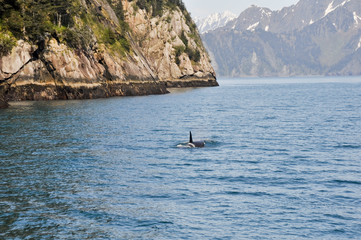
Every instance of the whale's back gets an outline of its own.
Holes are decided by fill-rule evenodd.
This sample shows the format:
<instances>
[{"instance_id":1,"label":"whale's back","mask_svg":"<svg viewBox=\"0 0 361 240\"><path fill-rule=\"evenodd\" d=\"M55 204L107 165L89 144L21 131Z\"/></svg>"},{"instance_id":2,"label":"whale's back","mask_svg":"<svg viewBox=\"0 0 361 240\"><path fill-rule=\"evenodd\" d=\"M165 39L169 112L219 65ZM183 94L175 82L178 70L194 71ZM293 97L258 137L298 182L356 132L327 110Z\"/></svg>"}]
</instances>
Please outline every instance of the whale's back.
<instances>
[{"instance_id":1,"label":"whale's back","mask_svg":"<svg viewBox=\"0 0 361 240\"><path fill-rule=\"evenodd\" d=\"M192 133L190 131L190 136L188 145L191 147L203 147L205 146L205 142L203 141L198 141L194 142L192 137Z\"/></svg>"}]
</instances>

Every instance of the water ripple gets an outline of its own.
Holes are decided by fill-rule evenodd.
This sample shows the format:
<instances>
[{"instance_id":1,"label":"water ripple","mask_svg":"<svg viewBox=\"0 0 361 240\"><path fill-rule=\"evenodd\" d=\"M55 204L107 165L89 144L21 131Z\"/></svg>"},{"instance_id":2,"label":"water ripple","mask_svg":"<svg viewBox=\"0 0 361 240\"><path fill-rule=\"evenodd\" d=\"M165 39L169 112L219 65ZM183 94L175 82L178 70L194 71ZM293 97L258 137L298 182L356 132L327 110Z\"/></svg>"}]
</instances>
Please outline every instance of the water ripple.
<instances>
[{"instance_id":1,"label":"water ripple","mask_svg":"<svg viewBox=\"0 0 361 240\"><path fill-rule=\"evenodd\" d=\"M180 93L161 96L118 98L81 101L29 102L15 103L8 109L0 112L0 239L357 239L361 234L361 187L360 139L358 135L361 131L360 117L361 107L361 84L314 82L309 80L291 84L275 83L270 79L268 84L245 84L242 80L221 82L220 88L192 89ZM186 143L190 130L199 139L205 139L207 147L200 149L176 148Z\"/></svg>"}]
</instances>

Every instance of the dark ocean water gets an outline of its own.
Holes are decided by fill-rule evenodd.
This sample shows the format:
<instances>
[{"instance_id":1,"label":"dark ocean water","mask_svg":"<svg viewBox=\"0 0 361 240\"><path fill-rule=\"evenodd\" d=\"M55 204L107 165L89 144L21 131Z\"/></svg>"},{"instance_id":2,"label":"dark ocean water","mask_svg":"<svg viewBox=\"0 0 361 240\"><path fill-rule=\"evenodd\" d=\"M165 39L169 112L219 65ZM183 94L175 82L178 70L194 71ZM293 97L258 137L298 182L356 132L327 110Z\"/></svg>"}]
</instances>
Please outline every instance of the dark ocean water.
<instances>
[{"instance_id":1,"label":"dark ocean water","mask_svg":"<svg viewBox=\"0 0 361 240\"><path fill-rule=\"evenodd\" d=\"M10 109L0 110L0 239L360 239L361 233L361 78L298 78L286 79L220 80L221 87L179 90L167 95L76 101L32 102L13 103ZM199 150L176 147L188 141L188 132L193 131L193 139L206 139L206 147Z\"/></svg>"}]
</instances>

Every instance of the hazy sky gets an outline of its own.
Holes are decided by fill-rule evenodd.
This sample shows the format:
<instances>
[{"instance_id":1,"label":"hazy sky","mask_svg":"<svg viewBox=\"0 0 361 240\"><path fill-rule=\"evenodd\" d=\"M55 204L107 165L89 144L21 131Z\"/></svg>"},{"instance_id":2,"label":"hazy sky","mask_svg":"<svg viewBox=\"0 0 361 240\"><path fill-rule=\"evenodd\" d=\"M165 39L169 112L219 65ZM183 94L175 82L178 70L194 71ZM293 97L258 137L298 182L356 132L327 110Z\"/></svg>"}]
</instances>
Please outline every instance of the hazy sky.
<instances>
[{"instance_id":1,"label":"hazy sky","mask_svg":"<svg viewBox=\"0 0 361 240\"><path fill-rule=\"evenodd\" d=\"M244 10L252 5L256 5L262 7L267 7L273 10L278 10L283 7L290 6L297 3L300 0L240 0L183 0L187 8L191 13L192 17L204 17L213 13L218 12L224 12L226 9L238 15Z\"/></svg>"}]
</instances>

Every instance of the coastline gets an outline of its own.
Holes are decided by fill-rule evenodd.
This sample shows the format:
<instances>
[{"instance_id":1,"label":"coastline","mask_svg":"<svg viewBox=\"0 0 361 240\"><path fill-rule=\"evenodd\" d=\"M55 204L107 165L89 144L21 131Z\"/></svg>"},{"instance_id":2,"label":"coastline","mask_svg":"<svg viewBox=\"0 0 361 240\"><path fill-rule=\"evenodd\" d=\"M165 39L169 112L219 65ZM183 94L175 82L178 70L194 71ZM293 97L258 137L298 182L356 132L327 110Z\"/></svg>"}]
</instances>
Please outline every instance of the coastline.
<instances>
[{"instance_id":1,"label":"coastline","mask_svg":"<svg viewBox=\"0 0 361 240\"><path fill-rule=\"evenodd\" d=\"M108 81L99 83L89 83L83 82L71 83L68 80L66 85L62 84L57 84L54 82L42 83L31 81L15 84L9 87L8 88L4 97L8 101L0 100L0 108L6 108L9 106L8 102L19 101L68 100L94 99L101 98L106 98L124 96L134 96L157 95L169 93L168 88L208 87L215 87L219 85L215 77L203 78L191 77L187 77L182 79L162 80L146 80L112 81Z\"/></svg>"}]
</instances>

